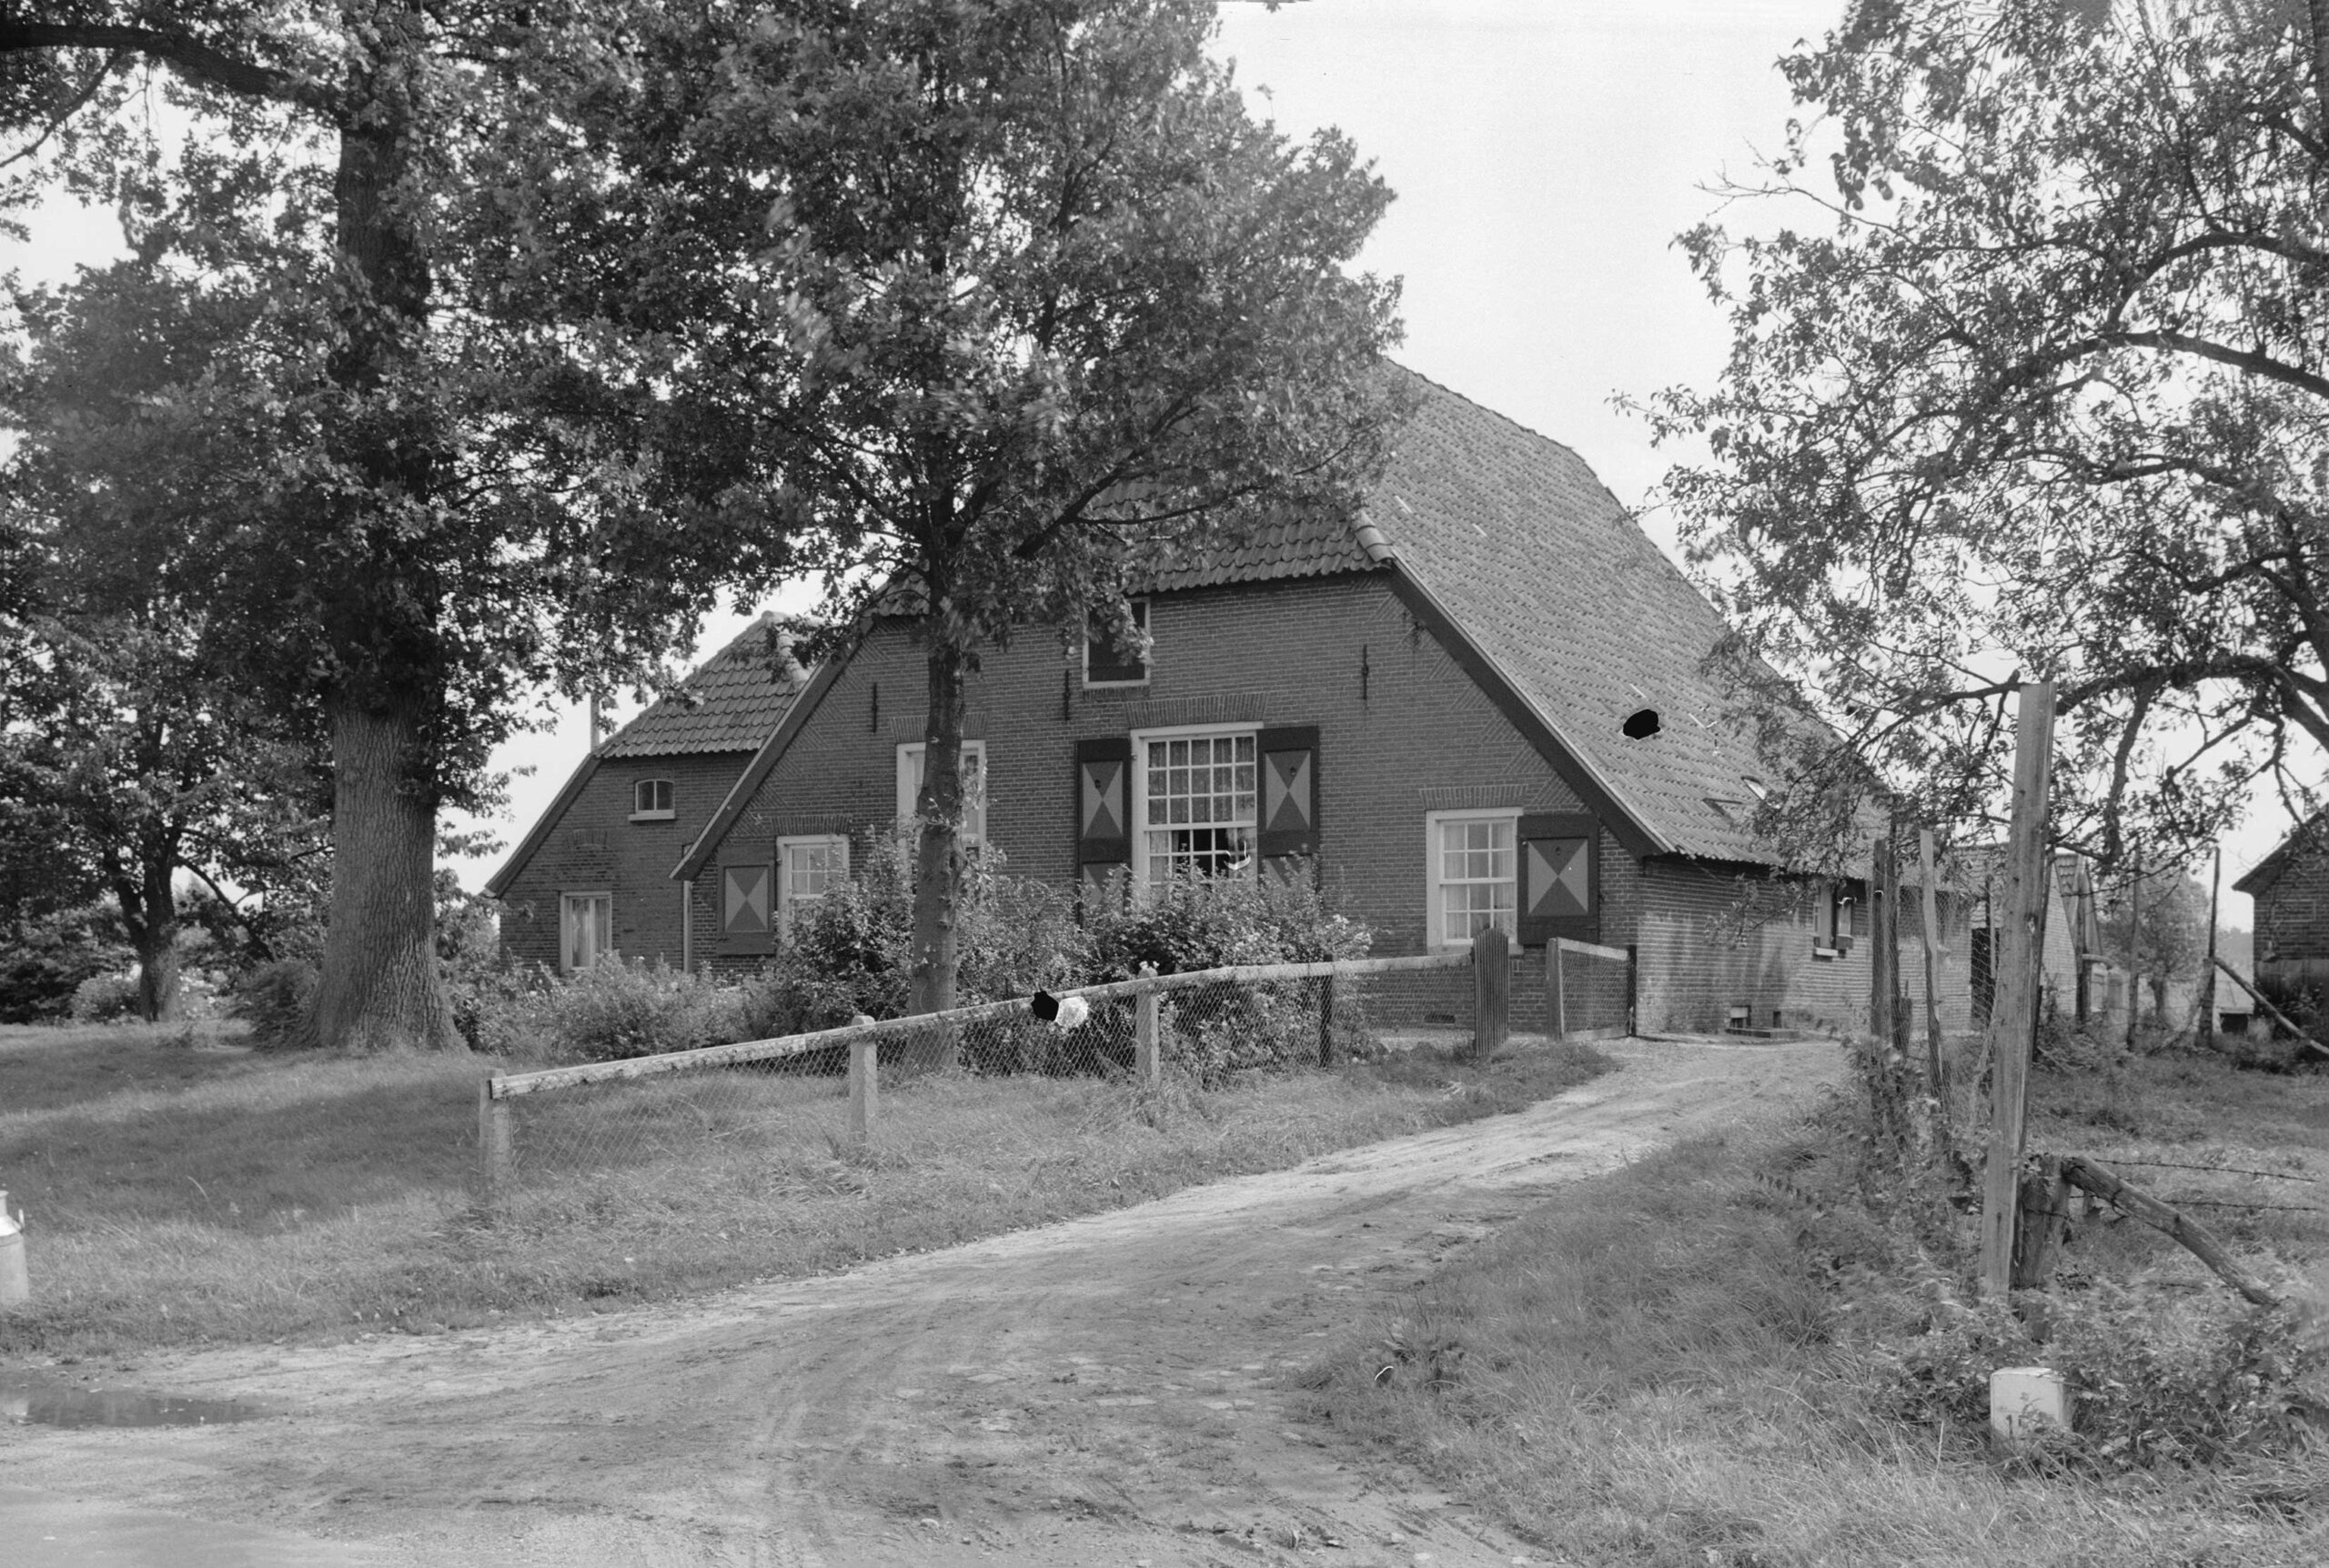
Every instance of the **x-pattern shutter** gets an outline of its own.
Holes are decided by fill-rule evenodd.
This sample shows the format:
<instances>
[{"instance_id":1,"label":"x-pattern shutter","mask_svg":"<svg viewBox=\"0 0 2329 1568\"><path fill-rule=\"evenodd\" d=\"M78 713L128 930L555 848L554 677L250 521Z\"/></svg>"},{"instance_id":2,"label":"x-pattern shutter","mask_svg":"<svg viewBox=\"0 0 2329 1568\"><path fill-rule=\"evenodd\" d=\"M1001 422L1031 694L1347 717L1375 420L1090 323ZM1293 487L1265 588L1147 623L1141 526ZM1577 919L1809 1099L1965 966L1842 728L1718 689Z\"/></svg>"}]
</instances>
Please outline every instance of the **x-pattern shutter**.
<instances>
[{"instance_id":1,"label":"x-pattern shutter","mask_svg":"<svg viewBox=\"0 0 2329 1568\"><path fill-rule=\"evenodd\" d=\"M1557 937L1587 941L1599 941L1599 839L1598 821L1588 814L1525 814L1519 820L1517 836L1518 853L1518 940L1525 945L1540 945Z\"/></svg>"},{"instance_id":2,"label":"x-pattern shutter","mask_svg":"<svg viewBox=\"0 0 2329 1568\"><path fill-rule=\"evenodd\" d=\"M1305 858L1315 863L1318 855L1318 730L1315 726L1261 729L1255 740L1260 761L1257 849L1266 864L1282 876L1291 873L1293 858Z\"/></svg>"},{"instance_id":3,"label":"x-pattern shutter","mask_svg":"<svg viewBox=\"0 0 2329 1568\"><path fill-rule=\"evenodd\" d=\"M1126 736L1107 736L1077 740L1075 760L1076 856L1080 886L1088 892L1100 890L1129 872L1133 839L1130 813L1131 739Z\"/></svg>"},{"instance_id":4,"label":"x-pattern shutter","mask_svg":"<svg viewBox=\"0 0 2329 1568\"><path fill-rule=\"evenodd\" d=\"M776 888L773 865L766 860L721 864L720 880L721 948L724 951L739 953L765 953L771 950Z\"/></svg>"}]
</instances>

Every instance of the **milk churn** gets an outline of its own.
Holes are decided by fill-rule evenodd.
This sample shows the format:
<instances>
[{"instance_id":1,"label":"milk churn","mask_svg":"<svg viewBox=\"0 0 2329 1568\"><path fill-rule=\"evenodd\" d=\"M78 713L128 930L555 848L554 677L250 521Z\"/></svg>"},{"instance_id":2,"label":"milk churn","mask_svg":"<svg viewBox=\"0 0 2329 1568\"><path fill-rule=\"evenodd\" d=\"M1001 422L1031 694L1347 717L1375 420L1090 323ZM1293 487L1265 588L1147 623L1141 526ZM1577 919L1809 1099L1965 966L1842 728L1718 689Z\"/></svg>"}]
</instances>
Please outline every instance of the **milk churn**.
<instances>
[{"instance_id":1,"label":"milk churn","mask_svg":"<svg viewBox=\"0 0 2329 1568\"><path fill-rule=\"evenodd\" d=\"M28 1301L29 1283L22 1227L9 1210L5 1191L0 1191L0 1306Z\"/></svg>"}]
</instances>

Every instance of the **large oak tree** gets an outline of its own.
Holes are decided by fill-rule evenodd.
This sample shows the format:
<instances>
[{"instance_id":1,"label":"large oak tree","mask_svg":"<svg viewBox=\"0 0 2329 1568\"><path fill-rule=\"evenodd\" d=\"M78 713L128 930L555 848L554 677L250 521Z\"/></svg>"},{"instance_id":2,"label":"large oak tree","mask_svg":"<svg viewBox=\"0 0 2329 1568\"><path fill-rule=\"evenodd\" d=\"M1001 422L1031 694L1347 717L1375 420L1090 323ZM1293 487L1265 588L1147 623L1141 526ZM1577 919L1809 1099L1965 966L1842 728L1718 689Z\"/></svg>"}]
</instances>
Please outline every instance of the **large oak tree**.
<instances>
[{"instance_id":1,"label":"large oak tree","mask_svg":"<svg viewBox=\"0 0 2329 1568\"><path fill-rule=\"evenodd\" d=\"M953 1004L962 860L960 754L968 684L983 651L1017 636L1080 636L1089 611L1127 628L1117 595L1144 568L1195 555L1281 507L1350 508L1396 411L1378 357L1396 337L1396 286L1349 269L1390 195L1339 134L1293 144L1251 116L1228 70L1206 55L1214 7L1204 0L802 0L784 5L674 5L611 58L578 60L570 105L575 149L526 169L538 234L512 256L512 294L539 293L545 318L594 324L576 359L652 435L674 515L744 519L741 570L820 569L832 624L860 626L873 596L917 619L928 676L924 782L918 809L912 1001L918 1011ZM530 256L592 256L590 270L529 273Z\"/></svg>"},{"instance_id":2,"label":"large oak tree","mask_svg":"<svg viewBox=\"0 0 2329 1568\"><path fill-rule=\"evenodd\" d=\"M2219 829L2261 776L2281 779L2301 813L2329 736L2329 7L2294 0L1865 0L1833 34L1780 62L1803 111L1760 182L1730 191L1751 207L1823 214L1815 225L1741 236L1712 223L1683 236L1690 260L1730 314L1735 345L1719 386L1656 400L1661 430L1704 439L1711 457L1669 476L1691 553L1741 633L1736 668L1778 709L1785 702L1760 656L1813 694L1845 738L1840 747L1787 725L1804 782L1866 764L1941 820L1993 809L2010 749L1999 743L2006 689L2017 675L2055 678L2063 711L2059 831L2113 861L2140 841L2155 866Z\"/></svg>"},{"instance_id":3,"label":"large oak tree","mask_svg":"<svg viewBox=\"0 0 2329 1568\"><path fill-rule=\"evenodd\" d=\"M216 647L237 648L247 689L319 708L331 761L334 884L311 1038L332 1046L449 1045L456 1039L431 953L431 867L439 808L477 799L489 748L512 727L523 693L544 680L572 687L642 668L704 597L691 572L628 556L628 461L564 399L544 336L505 330L468 260L499 219L480 148L509 149L509 115L537 57L612 7L349 0L44 0L0 5L0 129L14 141L0 204L24 202L48 178L136 216L172 213L168 244L187 289L221 287L258 296L264 349L188 360L157 407L217 417L216 439L199 442L168 524L189 531ZM166 146L173 123L186 126L182 152ZM148 112L159 96L177 120Z\"/></svg>"}]
</instances>

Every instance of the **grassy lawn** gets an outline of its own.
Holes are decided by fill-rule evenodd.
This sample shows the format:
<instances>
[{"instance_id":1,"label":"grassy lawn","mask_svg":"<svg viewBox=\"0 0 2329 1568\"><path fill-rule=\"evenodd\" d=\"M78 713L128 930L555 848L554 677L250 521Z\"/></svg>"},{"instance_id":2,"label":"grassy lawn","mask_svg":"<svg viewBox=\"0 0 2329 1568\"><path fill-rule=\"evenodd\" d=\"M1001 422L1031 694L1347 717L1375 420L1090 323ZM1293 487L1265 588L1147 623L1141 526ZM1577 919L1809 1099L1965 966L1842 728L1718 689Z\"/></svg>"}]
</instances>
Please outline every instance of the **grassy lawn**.
<instances>
[{"instance_id":1,"label":"grassy lawn","mask_svg":"<svg viewBox=\"0 0 2329 1568\"><path fill-rule=\"evenodd\" d=\"M1855 1256L1849 1214L1816 1215L1792 1194L1842 1200L1850 1118L1833 1109L1812 1125L1750 1140L1698 1141L1566 1192L1432 1281L1397 1314L1367 1326L1317 1366L1316 1414L1403 1453L1568 1563L1749 1568L1790 1564L2315 1564L2329 1561L2329 1457L2319 1453L2110 1474L2039 1470L1992 1455L1980 1430L1901 1419L1862 1327L1878 1248ZM2329 1077L2244 1072L2196 1058L2150 1058L2116 1073L2035 1078L2032 1149L2329 1176ZM2112 1282L2154 1292L2163 1312L2235 1313L2227 1293L2190 1255L2145 1226L2095 1217L2081 1225L2063 1265L2065 1291ZM2329 1213L2194 1206L2251 1265L2293 1293L2329 1252ZM2329 1206L2321 1186L2125 1163L2122 1174L2169 1200Z\"/></svg>"},{"instance_id":2,"label":"grassy lawn","mask_svg":"<svg viewBox=\"0 0 2329 1568\"><path fill-rule=\"evenodd\" d=\"M477 1057L313 1058L248 1053L233 1040L136 1026L0 1030L0 1183L26 1212L35 1302L0 1316L0 1353L103 1354L169 1344L461 1327L818 1271L1127 1204L1226 1175L1285 1168L1320 1152L1513 1110L1584 1081L1608 1065L1592 1052L1523 1049L1481 1070L1432 1048L1205 1094L1167 1089L1151 1095L1101 1079L923 1077L884 1089L881 1133L869 1151L841 1141L841 1081L733 1072L669 1078L614 1093L516 1102L517 1192L504 1212L489 1220L474 1204L477 1082L494 1062Z\"/></svg>"}]
</instances>

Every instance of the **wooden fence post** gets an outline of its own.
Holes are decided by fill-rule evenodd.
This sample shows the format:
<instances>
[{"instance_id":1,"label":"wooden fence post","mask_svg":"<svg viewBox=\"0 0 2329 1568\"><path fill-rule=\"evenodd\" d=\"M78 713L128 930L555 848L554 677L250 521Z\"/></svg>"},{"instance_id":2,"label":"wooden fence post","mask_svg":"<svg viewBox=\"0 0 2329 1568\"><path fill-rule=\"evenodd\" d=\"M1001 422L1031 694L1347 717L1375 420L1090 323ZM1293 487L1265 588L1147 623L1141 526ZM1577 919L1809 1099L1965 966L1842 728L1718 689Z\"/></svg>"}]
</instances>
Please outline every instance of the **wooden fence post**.
<instances>
[{"instance_id":1,"label":"wooden fence post","mask_svg":"<svg viewBox=\"0 0 2329 1568\"><path fill-rule=\"evenodd\" d=\"M1159 1047L1159 993L1152 983L1143 988L1135 997L1135 1078L1142 1086L1154 1089L1161 1083L1161 1063ZM1142 979L1154 981L1156 972L1153 964L1143 963L1139 972Z\"/></svg>"},{"instance_id":2,"label":"wooden fence post","mask_svg":"<svg viewBox=\"0 0 2329 1568\"><path fill-rule=\"evenodd\" d=\"M2207 942L2207 962L2199 995L2198 1040L2204 1046L2213 1048L2216 1043L2216 983L2218 899L2220 894L2222 857L2220 845L2214 848Z\"/></svg>"},{"instance_id":3,"label":"wooden fence post","mask_svg":"<svg viewBox=\"0 0 2329 1568\"><path fill-rule=\"evenodd\" d=\"M1945 1131L1948 1122L1947 1081L1936 986L1936 961L1939 913L1934 833L1930 827L1920 829L1919 842L1920 869L1922 885L1921 900L1922 950L1926 1001L1930 1089L1940 1110L1940 1120Z\"/></svg>"},{"instance_id":4,"label":"wooden fence post","mask_svg":"<svg viewBox=\"0 0 2329 1568\"><path fill-rule=\"evenodd\" d=\"M1509 940L1501 927L1491 924L1474 935L1472 952L1476 980L1475 1060L1485 1066L1505 1044L1508 1034L1511 970Z\"/></svg>"},{"instance_id":5,"label":"wooden fence post","mask_svg":"<svg viewBox=\"0 0 2329 1568\"><path fill-rule=\"evenodd\" d=\"M509 1102L497 1094L499 1072L486 1074L480 1081L479 1101L479 1186L481 1203L489 1210L506 1201L509 1195L511 1161L511 1148Z\"/></svg>"},{"instance_id":6,"label":"wooden fence post","mask_svg":"<svg viewBox=\"0 0 2329 1568\"><path fill-rule=\"evenodd\" d=\"M879 1119L878 1040L862 1037L850 1042L848 1135L852 1141L862 1145L870 1141Z\"/></svg>"},{"instance_id":7,"label":"wooden fence post","mask_svg":"<svg viewBox=\"0 0 2329 1568\"><path fill-rule=\"evenodd\" d=\"M1547 941L1547 999L1548 1040L1554 1043L1565 1043L1567 1040L1564 968L1561 939L1555 937Z\"/></svg>"},{"instance_id":8,"label":"wooden fence post","mask_svg":"<svg viewBox=\"0 0 2329 1568\"><path fill-rule=\"evenodd\" d=\"M2141 951L2140 934L2141 894L2142 876L2142 861L2139 854L2135 859L2133 878L2130 896L2130 925L2127 969L2128 1017L2125 1024L2124 1047L2131 1054L2135 1048L2137 1021L2140 1010L2140 968Z\"/></svg>"},{"instance_id":9,"label":"wooden fence post","mask_svg":"<svg viewBox=\"0 0 2329 1568\"><path fill-rule=\"evenodd\" d=\"M2053 689L2051 680L2025 684L2019 694L2014 783L2007 856L2007 914L2001 929L1993 928L1993 1004L1988 1038L1995 1073L1991 1134L1984 1172L1982 1232L1982 1280L1987 1292L2002 1297L2011 1288L2021 1161L2023 1150L2026 1080L2036 1016L2049 874L2044 849L2051 782Z\"/></svg>"}]
</instances>

